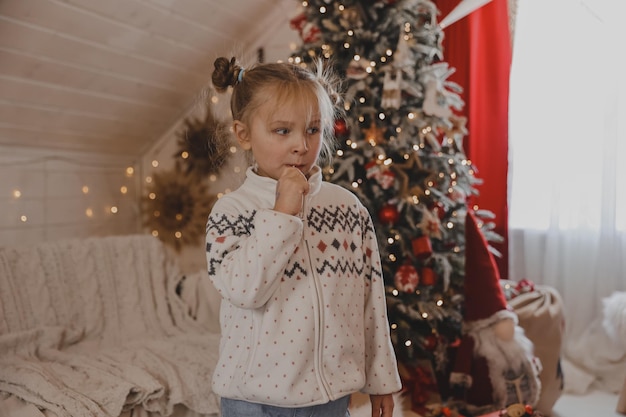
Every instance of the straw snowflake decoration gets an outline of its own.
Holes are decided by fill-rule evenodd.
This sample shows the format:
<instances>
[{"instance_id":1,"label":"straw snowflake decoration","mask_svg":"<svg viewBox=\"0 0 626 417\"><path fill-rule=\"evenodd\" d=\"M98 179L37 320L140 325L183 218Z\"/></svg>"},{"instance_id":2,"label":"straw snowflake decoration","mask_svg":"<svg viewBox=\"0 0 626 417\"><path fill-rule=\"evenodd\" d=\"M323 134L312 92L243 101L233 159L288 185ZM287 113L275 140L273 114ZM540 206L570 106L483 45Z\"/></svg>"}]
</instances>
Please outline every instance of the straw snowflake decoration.
<instances>
[{"instance_id":1,"label":"straw snowflake decoration","mask_svg":"<svg viewBox=\"0 0 626 417\"><path fill-rule=\"evenodd\" d=\"M231 135L227 124L217 119L210 108L207 108L205 119L189 118L184 121L184 128L179 132L177 141L178 149L175 156L183 164L185 173L194 173L202 177L218 174L228 160L231 155Z\"/></svg>"},{"instance_id":2,"label":"straw snowflake decoration","mask_svg":"<svg viewBox=\"0 0 626 417\"><path fill-rule=\"evenodd\" d=\"M143 197L143 224L156 236L165 243L171 245L177 250L186 245L198 245L205 236L205 223L216 197L208 193L208 186L193 175L181 171L177 166L176 170L153 174L153 179L148 189L147 195Z\"/></svg>"}]
</instances>

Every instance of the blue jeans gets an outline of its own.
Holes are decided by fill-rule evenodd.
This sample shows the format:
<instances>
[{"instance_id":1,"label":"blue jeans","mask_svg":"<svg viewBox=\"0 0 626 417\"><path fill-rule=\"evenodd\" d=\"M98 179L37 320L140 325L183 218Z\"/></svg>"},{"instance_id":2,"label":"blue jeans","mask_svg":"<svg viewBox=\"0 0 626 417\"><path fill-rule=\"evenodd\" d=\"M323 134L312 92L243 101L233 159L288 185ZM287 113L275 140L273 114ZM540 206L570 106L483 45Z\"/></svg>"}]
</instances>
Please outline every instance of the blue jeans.
<instances>
[{"instance_id":1,"label":"blue jeans","mask_svg":"<svg viewBox=\"0 0 626 417\"><path fill-rule=\"evenodd\" d=\"M296 408L290 408L273 406L225 398L221 398L221 417L349 417L348 405L350 396L349 395L339 399L323 404L313 406Z\"/></svg>"}]
</instances>

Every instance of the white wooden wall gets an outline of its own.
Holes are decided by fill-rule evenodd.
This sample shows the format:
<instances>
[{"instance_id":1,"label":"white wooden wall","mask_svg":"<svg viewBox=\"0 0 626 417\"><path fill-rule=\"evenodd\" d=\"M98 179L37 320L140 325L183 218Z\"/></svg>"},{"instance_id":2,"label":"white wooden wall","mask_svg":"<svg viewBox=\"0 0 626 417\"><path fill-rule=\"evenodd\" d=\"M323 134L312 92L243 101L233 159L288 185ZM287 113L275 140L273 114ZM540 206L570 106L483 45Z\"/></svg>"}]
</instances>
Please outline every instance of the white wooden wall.
<instances>
[{"instance_id":1,"label":"white wooden wall","mask_svg":"<svg viewBox=\"0 0 626 417\"><path fill-rule=\"evenodd\" d=\"M0 150L0 245L26 244L72 237L101 236L115 234L139 232L137 217L138 178L137 173L127 174L128 166L138 169L130 163L121 161L119 157L67 152L52 153L37 149L2 146Z\"/></svg>"}]
</instances>

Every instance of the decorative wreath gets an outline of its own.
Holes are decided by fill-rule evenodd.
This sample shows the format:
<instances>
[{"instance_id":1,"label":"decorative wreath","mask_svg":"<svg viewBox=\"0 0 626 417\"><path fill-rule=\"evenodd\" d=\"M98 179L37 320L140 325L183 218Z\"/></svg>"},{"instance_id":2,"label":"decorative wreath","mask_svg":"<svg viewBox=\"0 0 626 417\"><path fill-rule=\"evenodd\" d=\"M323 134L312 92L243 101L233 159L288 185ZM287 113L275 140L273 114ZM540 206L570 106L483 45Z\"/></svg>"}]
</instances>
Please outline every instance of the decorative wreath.
<instances>
[{"instance_id":1,"label":"decorative wreath","mask_svg":"<svg viewBox=\"0 0 626 417\"><path fill-rule=\"evenodd\" d=\"M207 185L195 176L180 170L177 165L176 170L153 174L153 179L147 190L147 194L142 199L143 225L162 241L178 250L185 245L198 245L205 236L205 224L216 197L209 194Z\"/></svg>"},{"instance_id":2,"label":"decorative wreath","mask_svg":"<svg viewBox=\"0 0 626 417\"><path fill-rule=\"evenodd\" d=\"M231 146L231 134L227 124L217 119L209 106L204 119L192 118L185 119L183 128L178 134L178 150L174 156L183 164L185 173L194 173L201 177L205 177L214 174L218 174L232 154L230 150Z\"/></svg>"}]
</instances>

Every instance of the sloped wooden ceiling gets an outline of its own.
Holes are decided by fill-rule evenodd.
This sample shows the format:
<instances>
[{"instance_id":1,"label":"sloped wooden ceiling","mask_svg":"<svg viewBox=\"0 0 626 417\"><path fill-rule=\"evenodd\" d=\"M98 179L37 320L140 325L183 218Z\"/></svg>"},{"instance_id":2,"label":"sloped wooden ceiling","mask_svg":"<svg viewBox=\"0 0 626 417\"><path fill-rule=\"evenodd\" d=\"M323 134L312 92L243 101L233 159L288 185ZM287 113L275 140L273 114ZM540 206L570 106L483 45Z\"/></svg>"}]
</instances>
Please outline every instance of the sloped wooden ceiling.
<instances>
[{"instance_id":1,"label":"sloped wooden ceiling","mask_svg":"<svg viewBox=\"0 0 626 417\"><path fill-rule=\"evenodd\" d=\"M216 56L248 53L270 41L274 33L284 30L299 4L292 0L0 0L0 145L12 145L59 150L75 150L137 156L162 135L202 97L203 88L209 85L212 64Z\"/></svg>"}]
</instances>

